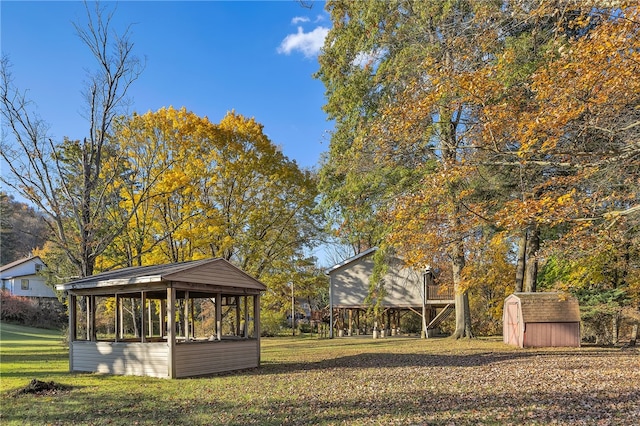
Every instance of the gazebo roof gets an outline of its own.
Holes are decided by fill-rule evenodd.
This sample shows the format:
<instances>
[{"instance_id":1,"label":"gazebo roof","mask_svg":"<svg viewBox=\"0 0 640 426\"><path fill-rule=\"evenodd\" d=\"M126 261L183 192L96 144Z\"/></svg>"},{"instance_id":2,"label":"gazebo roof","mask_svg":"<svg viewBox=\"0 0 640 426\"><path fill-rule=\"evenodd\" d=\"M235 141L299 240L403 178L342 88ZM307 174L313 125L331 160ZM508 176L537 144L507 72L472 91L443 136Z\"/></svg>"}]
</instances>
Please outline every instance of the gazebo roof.
<instances>
[{"instance_id":1,"label":"gazebo roof","mask_svg":"<svg viewBox=\"0 0 640 426\"><path fill-rule=\"evenodd\" d=\"M241 289L260 291L266 290L266 286L258 280L252 277L222 258L210 258L199 260L168 264L137 267L131 267L105 272L69 282L56 286L57 290L66 291L98 289L102 288L106 290L115 287L136 287L140 285L152 283L168 283L175 282Z\"/></svg>"}]
</instances>

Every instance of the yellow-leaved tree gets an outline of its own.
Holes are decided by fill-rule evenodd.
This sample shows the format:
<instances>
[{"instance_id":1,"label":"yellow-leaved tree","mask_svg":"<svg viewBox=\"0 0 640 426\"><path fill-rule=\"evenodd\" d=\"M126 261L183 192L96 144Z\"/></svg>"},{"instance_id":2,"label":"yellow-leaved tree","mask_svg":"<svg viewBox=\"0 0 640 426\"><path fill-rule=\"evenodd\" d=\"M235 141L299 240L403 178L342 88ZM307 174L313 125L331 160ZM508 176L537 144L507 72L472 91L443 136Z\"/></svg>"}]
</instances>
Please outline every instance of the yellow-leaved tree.
<instances>
[{"instance_id":1,"label":"yellow-leaved tree","mask_svg":"<svg viewBox=\"0 0 640 426\"><path fill-rule=\"evenodd\" d=\"M295 161L289 160L263 132L263 126L254 119L230 111L218 125L187 110L169 107L119 120L113 138L127 155L118 185L121 196L120 206L113 208L113 215L144 195L144 201L130 220L128 228L114 242L99 262L105 270L119 266L144 265L185 261L208 257L222 257L270 286L263 307L282 307L290 294L285 287L294 278L298 280L300 292L304 291L304 283L314 287L319 284L317 271L304 265L314 264L308 253L320 240L322 218L316 209L317 192L315 175L310 171L300 169Z\"/></svg>"}]
</instances>

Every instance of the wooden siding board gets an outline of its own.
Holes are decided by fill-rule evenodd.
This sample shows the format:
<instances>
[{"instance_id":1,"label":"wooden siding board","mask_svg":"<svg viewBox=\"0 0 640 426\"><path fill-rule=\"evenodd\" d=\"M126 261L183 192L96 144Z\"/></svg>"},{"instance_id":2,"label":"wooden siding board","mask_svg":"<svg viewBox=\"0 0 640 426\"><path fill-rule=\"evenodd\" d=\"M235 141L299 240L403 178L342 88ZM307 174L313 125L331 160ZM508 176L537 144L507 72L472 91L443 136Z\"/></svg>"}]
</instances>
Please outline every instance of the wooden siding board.
<instances>
[{"instance_id":1,"label":"wooden siding board","mask_svg":"<svg viewBox=\"0 0 640 426\"><path fill-rule=\"evenodd\" d=\"M73 342L73 371L92 372L121 375L139 375L157 377L167 377L168 344L164 343L151 343Z\"/></svg>"},{"instance_id":2,"label":"wooden siding board","mask_svg":"<svg viewBox=\"0 0 640 426\"><path fill-rule=\"evenodd\" d=\"M176 346L176 377L187 377L211 374L241 369L257 367L259 362L256 353L259 344L257 340L251 339L246 341L198 342L194 343L182 344Z\"/></svg>"},{"instance_id":3,"label":"wooden siding board","mask_svg":"<svg viewBox=\"0 0 640 426\"><path fill-rule=\"evenodd\" d=\"M527 323L524 338L524 347L580 347L580 342L579 323Z\"/></svg>"},{"instance_id":4,"label":"wooden siding board","mask_svg":"<svg viewBox=\"0 0 640 426\"><path fill-rule=\"evenodd\" d=\"M167 377L168 367L168 344L92 342L73 342L73 355L74 371L92 372L121 375L142 375L156 377ZM252 340L239 342L201 342L176 345L176 377L186 377L210 374L234 370L258 367L258 340Z\"/></svg>"}]
</instances>

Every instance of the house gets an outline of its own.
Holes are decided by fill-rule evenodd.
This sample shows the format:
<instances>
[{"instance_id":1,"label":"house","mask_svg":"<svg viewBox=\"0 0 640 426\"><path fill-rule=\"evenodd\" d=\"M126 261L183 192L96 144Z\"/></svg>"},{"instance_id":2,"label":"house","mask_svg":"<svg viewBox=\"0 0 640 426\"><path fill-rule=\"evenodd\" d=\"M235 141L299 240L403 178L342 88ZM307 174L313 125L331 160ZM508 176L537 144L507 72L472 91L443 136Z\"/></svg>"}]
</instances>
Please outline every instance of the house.
<instances>
[{"instance_id":1,"label":"house","mask_svg":"<svg viewBox=\"0 0 640 426\"><path fill-rule=\"evenodd\" d=\"M522 348L529 347L580 347L580 314L578 302L575 298L563 293L547 292L532 293L528 292L510 294L505 300L503 315L503 339L504 343L517 346Z\"/></svg>"},{"instance_id":2,"label":"house","mask_svg":"<svg viewBox=\"0 0 640 426\"><path fill-rule=\"evenodd\" d=\"M46 265L39 256L34 256L15 261L6 265L0 266L0 273L1 289L8 290L11 295L38 298L57 298L55 291L45 283L45 277L38 273L46 267Z\"/></svg>"},{"instance_id":3,"label":"house","mask_svg":"<svg viewBox=\"0 0 640 426\"><path fill-rule=\"evenodd\" d=\"M400 258L392 256L385 260L386 272L380 281L384 289L381 300L371 300L370 283L374 268L373 254L378 250L374 247L331 267L325 273L330 277L330 289L329 293L331 318L331 338L335 327L340 337L345 333L350 337L354 332L358 333L366 327L361 327L360 319L374 301L383 311L383 317L378 325L386 335L394 335L398 332L401 316L409 312L415 313L422 318L422 336L426 337L436 329L444 319L454 311L454 294L452 288L435 284L433 273L429 270L419 271L406 267Z\"/></svg>"},{"instance_id":4,"label":"house","mask_svg":"<svg viewBox=\"0 0 640 426\"><path fill-rule=\"evenodd\" d=\"M220 257L186 262L119 269L76 280L57 286L68 297L69 315L69 349L70 371L149 376L165 378L182 378L256 367L260 365L260 296L266 286ZM129 332L124 323L135 324L135 332ZM212 309L199 309L206 302ZM114 308L103 310L107 303ZM201 325L206 322L210 328L204 329ZM109 314L113 318L104 320Z\"/></svg>"}]
</instances>

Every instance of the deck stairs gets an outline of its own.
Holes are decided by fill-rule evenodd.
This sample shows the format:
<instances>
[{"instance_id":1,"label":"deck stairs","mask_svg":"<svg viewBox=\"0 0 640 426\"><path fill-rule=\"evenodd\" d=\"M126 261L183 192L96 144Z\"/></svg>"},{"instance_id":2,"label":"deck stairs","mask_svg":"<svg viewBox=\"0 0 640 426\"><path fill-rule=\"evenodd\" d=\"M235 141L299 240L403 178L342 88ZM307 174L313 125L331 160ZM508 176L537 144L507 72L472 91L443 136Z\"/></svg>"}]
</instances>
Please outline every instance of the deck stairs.
<instances>
[{"instance_id":1,"label":"deck stairs","mask_svg":"<svg viewBox=\"0 0 640 426\"><path fill-rule=\"evenodd\" d=\"M445 320L455 311L455 304L447 304L431 321L427 326L427 330L432 330L436 328Z\"/></svg>"}]
</instances>

